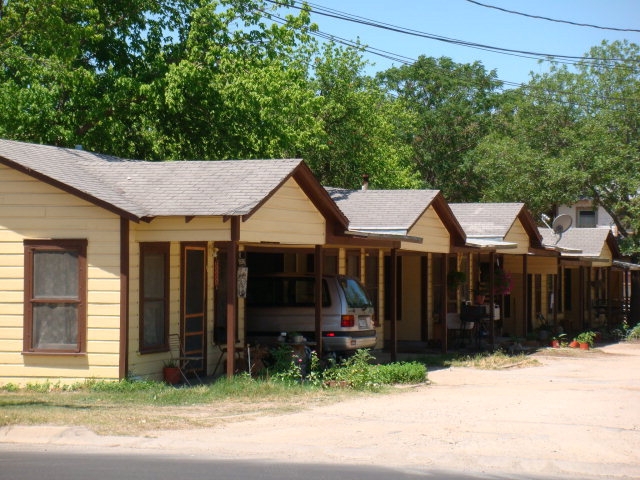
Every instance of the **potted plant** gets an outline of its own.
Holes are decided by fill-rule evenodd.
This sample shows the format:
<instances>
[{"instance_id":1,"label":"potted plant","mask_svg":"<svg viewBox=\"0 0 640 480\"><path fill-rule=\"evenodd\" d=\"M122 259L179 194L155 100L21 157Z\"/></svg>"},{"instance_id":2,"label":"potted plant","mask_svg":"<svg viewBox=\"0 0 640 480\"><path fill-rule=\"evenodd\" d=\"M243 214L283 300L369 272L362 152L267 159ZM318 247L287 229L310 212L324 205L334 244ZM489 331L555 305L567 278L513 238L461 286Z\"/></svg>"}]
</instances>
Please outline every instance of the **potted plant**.
<instances>
[{"instance_id":1,"label":"potted plant","mask_svg":"<svg viewBox=\"0 0 640 480\"><path fill-rule=\"evenodd\" d=\"M580 349L588 349L593 346L594 338L595 340L595 333L591 331L586 331L580 333L576 338L580 345Z\"/></svg>"},{"instance_id":2,"label":"potted plant","mask_svg":"<svg viewBox=\"0 0 640 480\"><path fill-rule=\"evenodd\" d=\"M163 378L166 383L173 385L180 383L181 377L180 370L177 363L176 359L169 359L164 362L163 369Z\"/></svg>"},{"instance_id":3,"label":"potted plant","mask_svg":"<svg viewBox=\"0 0 640 480\"><path fill-rule=\"evenodd\" d=\"M559 348L562 344L564 341L565 336L566 338L566 334L562 333L552 337L551 342L551 347L555 348Z\"/></svg>"}]
</instances>

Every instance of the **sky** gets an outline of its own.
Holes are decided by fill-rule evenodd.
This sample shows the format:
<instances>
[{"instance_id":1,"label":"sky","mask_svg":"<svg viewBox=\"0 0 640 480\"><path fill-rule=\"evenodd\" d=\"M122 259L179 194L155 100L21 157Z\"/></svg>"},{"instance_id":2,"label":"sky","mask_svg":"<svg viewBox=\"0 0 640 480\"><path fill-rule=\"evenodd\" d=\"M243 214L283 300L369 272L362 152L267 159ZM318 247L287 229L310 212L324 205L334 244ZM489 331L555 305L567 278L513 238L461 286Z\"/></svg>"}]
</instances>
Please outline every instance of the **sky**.
<instances>
[{"instance_id":1,"label":"sky","mask_svg":"<svg viewBox=\"0 0 640 480\"><path fill-rule=\"evenodd\" d=\"M308 0L311 6L320 6L397 27L468 42L503 48L553 55L567 55L580 57L604 40L611 41L626 39L640 46L640 32L618 31L580 26L528 17L481 6L466 0ZM538 63L538 59L503 54L385 30L367 25L362 25L313 13L312 19L323 33L350 40L358 39L366 45L415 60L420 55L435 57L447 56L457 63L481 62L487 71L495 69L500 80L520 84L528 81L531 72L544 73L549 70L549 62ZM640 30L640 0L476 0L480 3L531 15L610 28ZM366 71L371 74L402 64L371 54L364 54L365 58L376 64Z\"/></svg>"}]
</instances>

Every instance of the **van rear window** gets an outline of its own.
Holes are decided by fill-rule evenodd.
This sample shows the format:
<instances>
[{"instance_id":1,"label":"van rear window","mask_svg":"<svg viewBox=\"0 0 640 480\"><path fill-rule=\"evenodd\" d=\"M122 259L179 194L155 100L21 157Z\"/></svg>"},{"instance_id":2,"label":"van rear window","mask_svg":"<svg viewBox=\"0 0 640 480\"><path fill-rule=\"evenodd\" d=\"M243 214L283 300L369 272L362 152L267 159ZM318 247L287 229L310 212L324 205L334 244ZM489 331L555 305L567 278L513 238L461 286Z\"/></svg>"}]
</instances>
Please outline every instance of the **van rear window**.
<instances>
[{"instance_id":1,"label":"van rear window","mask_svg":"<svg viewBox=\"0 0 640 480\"><path fill-rule=\"evenodd\" d=\"M254 307L314 307L314 288L315 280L311 278L269 277L250 277L247 286L247 305ZM322 297L322 306L327 308L330 304L326 282L323 280Z\"/></svg>"},{"instance_id":2,"label":"van rear window","mask_svg":"<svg viewBox=\"0 0 640 480\"><path fill-rule=\"evenodd\" d=\"M366 292L360 283L354 279L349 277L340 277L339 282L345 294L348 306L351 308L362 308L371 307L372 303L368 297Z\"/></svg>"}]
</instances>

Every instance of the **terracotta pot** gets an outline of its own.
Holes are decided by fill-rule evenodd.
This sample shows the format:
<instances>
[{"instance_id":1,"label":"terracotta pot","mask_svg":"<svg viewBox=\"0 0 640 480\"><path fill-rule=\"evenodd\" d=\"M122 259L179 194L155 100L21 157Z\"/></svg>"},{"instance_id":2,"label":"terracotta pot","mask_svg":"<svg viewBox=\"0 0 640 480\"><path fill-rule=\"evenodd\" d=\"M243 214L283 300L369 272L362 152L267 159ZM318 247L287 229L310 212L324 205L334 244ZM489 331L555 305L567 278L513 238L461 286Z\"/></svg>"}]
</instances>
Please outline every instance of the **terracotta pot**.
<instances>
[{"instance_id":1,"label":"terracotta pot","mask_svg":"<svg viewBox=\"0 0 640 480\"><path fill-rule=\"evenodd\" d=\"M176 367L163 367L163 377L165 382L171 385L174 385L180 383L181 377L180 370Z\"/></svg>"},{"instance_id":2,"label":"terracotta pot","mask_svg":"<svg viewBox=\"0 0 640 480\"><path fill-rule=\"evenodd\" d=\"M589 343L583 342L582 341L579 345L580 349L588 350L590 347Z\"/></svg>"},{"instance_id":3,"label":"terracotta pot","mask_svg":"<svg viewBox=\"0 0 640 480\"><path fill-rule=\"evenodd\" d=\"M557 340L552 340L550 344L552 348L559 348L560 346L560 342Z\"/></svg>"},{"instance_id":4,"label":"terracotta pot","mask_svg":"<svg viewBox=\"0 0 640 480\"><path fill-rule=\"evenodd\" d=\"M570 342L569 346L572 348L578 348L579 346L579 342L578 342L574 340L575 341Z\"/></svg>"}]
</instances>

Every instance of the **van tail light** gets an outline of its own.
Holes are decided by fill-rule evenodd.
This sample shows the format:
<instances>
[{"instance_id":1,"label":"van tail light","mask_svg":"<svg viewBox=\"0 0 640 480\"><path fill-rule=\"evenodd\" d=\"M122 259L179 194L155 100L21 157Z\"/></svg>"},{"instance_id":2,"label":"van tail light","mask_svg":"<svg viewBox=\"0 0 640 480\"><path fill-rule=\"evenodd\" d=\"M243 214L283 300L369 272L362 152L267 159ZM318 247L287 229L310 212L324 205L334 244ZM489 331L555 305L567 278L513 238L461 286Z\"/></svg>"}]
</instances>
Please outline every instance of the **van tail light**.
<instances>
[{"instance_id":1,"label":"van tail light","mask_svg":"<svg viewBox=\"0 0 640 480\"><path fill-rule=\"evenodd\" d=\"M355 325L355 316L353 315L342 315L341 318L341 327L345 328L346 327L354 327Z\"/></svg>"},{"instance_id":2,"label":"van tail light","mask_svg":"<svg viewBox=\"0 0 640 480\"><path fill-rule=\"evenodd\" d=\"M328 332L324 335L327 337L334 337L336 336L335 333L336 332Z\"/></svg>"}]
</instances>

